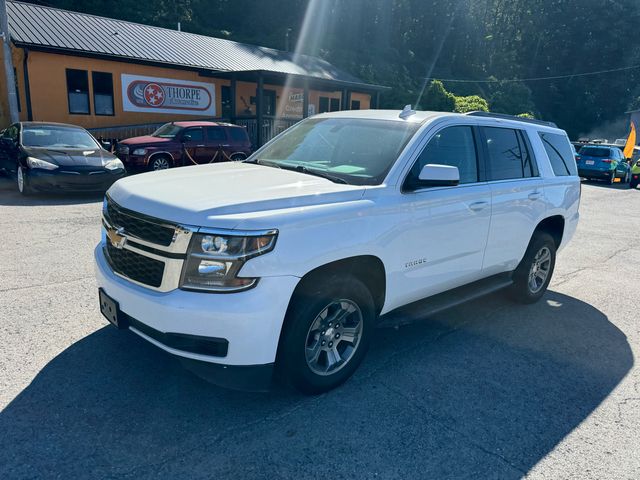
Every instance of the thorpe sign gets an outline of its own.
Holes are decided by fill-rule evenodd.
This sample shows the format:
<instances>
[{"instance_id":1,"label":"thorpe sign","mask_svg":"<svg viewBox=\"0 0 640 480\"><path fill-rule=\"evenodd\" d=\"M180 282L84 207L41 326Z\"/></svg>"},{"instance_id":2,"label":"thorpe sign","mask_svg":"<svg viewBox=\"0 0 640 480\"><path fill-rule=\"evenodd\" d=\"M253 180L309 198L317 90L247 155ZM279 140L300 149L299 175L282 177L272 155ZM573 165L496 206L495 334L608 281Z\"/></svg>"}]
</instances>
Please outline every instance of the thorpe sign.
<instances>
[{"instance_id":1,"label":"thorpe sign","mask_svg":"<svg viewBox=\"0 0 640 480\"><path fill-rule=\"evenodd\" d=\"M123 111L161 113L206 116L216 116L215 93L214 84L190 81L123 74L121 76L123 103Z\"/></svg>"}]
</instances>

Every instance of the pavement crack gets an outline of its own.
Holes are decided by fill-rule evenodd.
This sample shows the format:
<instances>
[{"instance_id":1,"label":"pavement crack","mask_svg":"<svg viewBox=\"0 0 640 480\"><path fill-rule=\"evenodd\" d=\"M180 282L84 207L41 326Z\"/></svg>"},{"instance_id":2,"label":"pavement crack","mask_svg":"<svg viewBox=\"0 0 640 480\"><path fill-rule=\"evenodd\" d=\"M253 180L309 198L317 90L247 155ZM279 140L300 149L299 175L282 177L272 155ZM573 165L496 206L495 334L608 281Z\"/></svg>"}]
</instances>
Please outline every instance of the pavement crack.
<instances>
[{"instance_id":1,"label":"pavement crack","mask_svg":"<svg viewBox=\"0 0 640 480\"><path fill-rule=\"evenodd\" d=\"M475 441L466 434L458 430L431 414L424 405L416 401L411 397L407 395L402 391L392 387L381 380L380 385L402 398L411 406L419 411L432 422L437 424L442 428L465 440L467 444L485 454L496 458L518 472L521 476L525 476L527 472L503 455L487 448Z\"/></svg>"},{"instance_id":2,"label":"pavement crack","mask_svg":"<svg viewBox=\"0 0 640 480\"><path fill-rule=\"evenodd\" d=\"M0 293L12 291L24 290L29 289L35 288L52 286L73 283L95 278L92 276L86 276L73 279L55 282L40 284L29 285L17 287L13 287L4 289L0 289Z\"/></svg>"}]
</instances>

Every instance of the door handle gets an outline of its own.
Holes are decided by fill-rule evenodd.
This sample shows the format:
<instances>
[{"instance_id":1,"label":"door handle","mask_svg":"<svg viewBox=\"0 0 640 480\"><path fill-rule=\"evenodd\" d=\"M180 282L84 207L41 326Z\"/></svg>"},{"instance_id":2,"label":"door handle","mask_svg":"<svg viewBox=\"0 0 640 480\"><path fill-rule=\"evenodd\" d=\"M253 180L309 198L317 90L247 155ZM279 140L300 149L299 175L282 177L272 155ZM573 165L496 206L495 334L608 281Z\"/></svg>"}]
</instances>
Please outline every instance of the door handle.
<instances>
[{"instance_id":1,"label":"door handle","mask_svg":"<svg viewBox=\"0 0 640 480\"><path fill-rule=\"evenodd\" d=\"M531 200L539 200L542 194L540 191L534 191L528 195L528 198Z\"/></svg>"},{"instance_id":2,"label":"door handle","mask_svg":"<svg viewBox=\"0 0 640 480\"><path fill-rule=\"evenodd\" d=\"M485 201L479 201L477 202L471 203L469 206L470 209L474 211L478 211L482 210L486 207L488 206L489 202Z\"/></svg>"}]
</instances>

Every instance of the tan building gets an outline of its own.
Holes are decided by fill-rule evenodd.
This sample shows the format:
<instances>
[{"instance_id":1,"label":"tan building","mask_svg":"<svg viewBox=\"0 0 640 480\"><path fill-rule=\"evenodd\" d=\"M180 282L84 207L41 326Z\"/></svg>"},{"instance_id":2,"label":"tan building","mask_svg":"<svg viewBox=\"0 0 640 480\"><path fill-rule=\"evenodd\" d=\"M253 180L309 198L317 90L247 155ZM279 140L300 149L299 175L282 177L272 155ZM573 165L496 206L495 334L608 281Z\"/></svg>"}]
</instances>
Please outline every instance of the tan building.
<instances>
[{"instance_id":1,"label":"tan building","mask_svg":"<svg viewBox=\"0 0 640 480\"><path fill-rule=\"evenodd\" d=\"M96 137L119 138L148 133L167 121L207 119L225 120L246 126L255 145L260 145L284 129L311 114L337 110L376 108L383 87L368 84L318 58L225 40L20 2L7 2L13 61L17 85L21 120L52 121L81 125L93 132ZM9 120L5 86L0 89L0 128L7 127Z\"/></svg>"}]
</instances>

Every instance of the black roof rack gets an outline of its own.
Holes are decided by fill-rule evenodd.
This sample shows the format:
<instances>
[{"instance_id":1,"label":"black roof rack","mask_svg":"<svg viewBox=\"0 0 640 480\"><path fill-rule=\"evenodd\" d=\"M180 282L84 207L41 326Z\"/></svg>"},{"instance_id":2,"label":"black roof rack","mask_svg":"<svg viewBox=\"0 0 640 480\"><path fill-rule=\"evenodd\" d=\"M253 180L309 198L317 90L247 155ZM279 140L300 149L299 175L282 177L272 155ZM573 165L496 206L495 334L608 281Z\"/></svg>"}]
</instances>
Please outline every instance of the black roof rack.
<instances>
[{"instance_id":1,"label":"black roof rack","mask_svg":"<svg viewBox=\"0 0 640 480\"><path fill-rule=\"evenodd\" d=\"M474 111L472 112L468 112L467 115L473 116L493 118L523 122L533 124L541 125L556 128L558 128L554 122L540 120L514 116L512 115L479 111Z\"/></svg>"}]
</instances>

